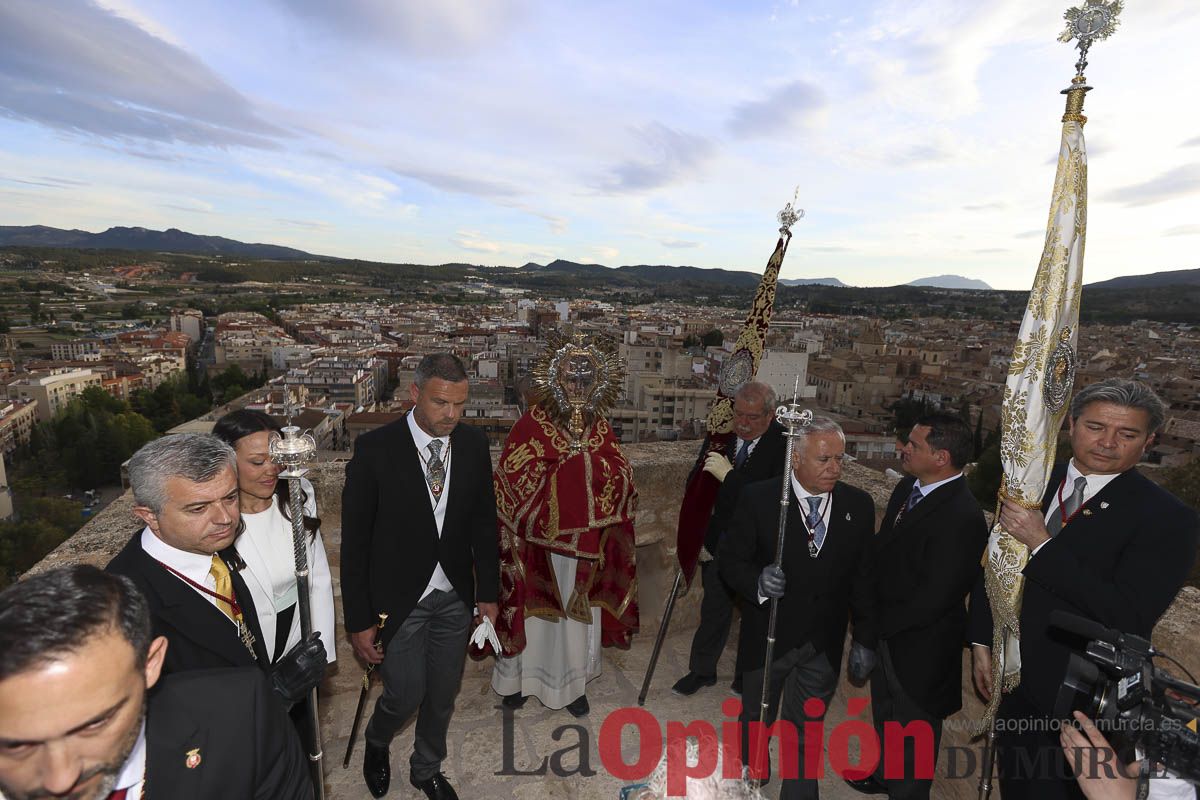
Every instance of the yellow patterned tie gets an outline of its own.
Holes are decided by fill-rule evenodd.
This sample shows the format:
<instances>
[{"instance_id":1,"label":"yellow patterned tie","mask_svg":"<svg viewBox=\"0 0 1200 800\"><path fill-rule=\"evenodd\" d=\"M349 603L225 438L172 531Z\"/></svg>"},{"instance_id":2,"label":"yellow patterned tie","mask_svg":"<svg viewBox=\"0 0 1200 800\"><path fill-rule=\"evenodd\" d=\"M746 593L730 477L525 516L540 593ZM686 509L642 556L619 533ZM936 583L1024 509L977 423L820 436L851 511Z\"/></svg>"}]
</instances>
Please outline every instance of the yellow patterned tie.
<instances>
[{"instance_id":1,"label":"yellow patterned tie","mask_svg":"<svg viewBox=\"0 0 1200 800\"><path fill-rule=\"evenodd\" d=\"M209 574L215 579L215 593L225 598L235 598L231 575L227 566L218 555L214 554L212 558L212 563ZM228 617L234 621L238 621L238 616L229 602L218 598L216 602L217 607Z\"/></svg>"}]
</instances>

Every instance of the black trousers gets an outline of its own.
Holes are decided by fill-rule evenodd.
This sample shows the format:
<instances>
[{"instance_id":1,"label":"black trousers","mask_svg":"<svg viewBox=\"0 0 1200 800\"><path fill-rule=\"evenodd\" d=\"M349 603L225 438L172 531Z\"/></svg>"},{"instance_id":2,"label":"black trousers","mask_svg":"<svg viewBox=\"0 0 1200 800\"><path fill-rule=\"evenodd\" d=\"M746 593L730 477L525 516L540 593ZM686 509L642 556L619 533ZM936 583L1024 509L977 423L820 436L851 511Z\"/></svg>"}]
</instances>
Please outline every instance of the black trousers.
<instances>
[{"instance_id":1,"label":"black trousers","mask_svg":"<svg viewBox=\"0 0 1200 800\"><path fill-rule=\"evenodd\" d=\"M414 749L410 762L412 774L419 781L427 780L441 771L441 764L447 753L446 736L463 672L471 613L456 593L435 590L419 602L402 624L388 644L383 663L378 667L384 688L365 732L366 741L377 747L386 747L415 712L417 716Z\"/></svg>"},{"instance_id":2,"label":"black trousers","mask_svg":"<svg viewBox=\"0 0 1200 800\"><path fill-rule=\"evenodd\" d=\"M997 760L1000 790L1003 800L1084 800L1084 795L1076 783L1070 764L1062 752L1058 729L1054 721L1041 714L1019 688L1002 699L997 714Z\"/></svg>"},{"instance_id":3,"label":"black trousers","mask_svg":"<svg viewBox=\"0 0 1200 800\"><path fill-rule=\"evenodd\" d=\"M878 652L879 660L870 680L872 716L880 745L880 760L874 775L887 786L889 800L928 800L932 783L932 771L936 766L944 720L923 710L907 693L897 678L886 642L881 641ZM897 737L897 726L905 727L913 724L917 732L927 724L932 734L932 764L922 763L922 768L928 767L931 777L927 779L916 778L918 739L913 736ZM902 754L892 753L889 757L887 745L889 739L902 743ZM896 775L895 764L902 764L903 773ZM895 762L889 769L888 760ZM888 722L897 724L884 726Z\"/></svg>"},{"instance_id":4,"label":"black trousers","mask_svg":"<svg viewBox=\"0 0 1200 800\"><path fill-rule=\"evenodd\" d=\"M720 576L716 560L700 563L703 592L699 623L693 638L689 660L689 671L704 676L715 676L719 659L726 645L731 628L736 594ZM735 676L743 674L740 662L735 665Z\"/></svg>"},{"instance_id":5,"label":"black trousers","mask_svg":"<svg viewBox=\"0 0 1200 800\"><path fill-rule=\"evenodd\" d=\"M771 681L767 711L767 724L774 723L776 715L792 724L796 737L795 752L786 752L792 745L784 739L780 739L780 758L785 766L790 758L799 769L798 777L784 776L779 800L817 800L819 795L818 780L804 778L806 761L804 729L804 722L823 720L825 715L809 716L804 711L805 700L817 697L826 709L837 688L837 676L826 656L816 651L811 643L807 643L774 660L771 669ZM750 735L750 722L757 723L761 710L764 671L762 667L744 673L744 704L741 718L743 765L755 765L753 747L758 739ZM824 752L815 755L824 760ZM818 742L809 746L821 747Z\"/></svg>"}]
</instances>

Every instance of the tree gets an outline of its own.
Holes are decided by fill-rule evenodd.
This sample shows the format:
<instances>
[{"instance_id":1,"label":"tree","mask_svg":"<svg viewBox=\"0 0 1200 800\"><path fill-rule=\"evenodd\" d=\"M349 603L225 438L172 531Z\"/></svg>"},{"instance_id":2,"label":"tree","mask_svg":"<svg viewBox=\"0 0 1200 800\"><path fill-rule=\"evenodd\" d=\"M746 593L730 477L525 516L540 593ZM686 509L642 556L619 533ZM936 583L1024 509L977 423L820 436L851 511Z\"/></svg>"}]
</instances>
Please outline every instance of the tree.
<instances>
[{"instance_id":1,"label":"tree","mask_svg":"<svg viewBox=\"0 0 1200 800\"><path fill-rule=\"evenodd\" d=\"M724 334L718 329L714 328L701 337L701 342L705 347L714 346L718 347L722 345L724 340Z\"/></svg>"},{"instance_id":2,"label":"tree","mask_svg":"<svg viewBox=\"0 0 1200 800\"><path fill-rule=\"evenodd\" d=\"M998 430L989 433L977 462L968 479L969 487L977 500L985 510L994 510L1003 473L1000 457L1000 434Z\"/></svg>"},{"instance_id":3,"label":"tree","mask_svg":"<svg viewBox=\"0 0 1200 800\"><path fill-rule=\"evenodd\" d=\"M977 418L973 438L973 453L974 459L978 460L982 453L984 447L983 442L982 424L983 420L983 410L981 406L979 414Z\"/></svg>"}]
</instances>

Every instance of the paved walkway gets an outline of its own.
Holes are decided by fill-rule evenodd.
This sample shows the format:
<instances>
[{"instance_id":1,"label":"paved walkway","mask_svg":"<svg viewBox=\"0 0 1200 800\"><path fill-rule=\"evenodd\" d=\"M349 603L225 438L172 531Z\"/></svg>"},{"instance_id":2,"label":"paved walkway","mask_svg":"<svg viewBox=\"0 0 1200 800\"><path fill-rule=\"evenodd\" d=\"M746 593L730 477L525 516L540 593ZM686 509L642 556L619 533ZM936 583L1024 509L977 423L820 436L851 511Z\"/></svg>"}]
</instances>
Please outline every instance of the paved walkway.
<instances>
[{"instance_id":1,"label":"paved walkway","mask_svg":"<svg viewBox=\"0 0 1200 800\"><path fill-rule=\"evenodd\" d=\"M611 776L599 754L599 736L606 717L621 708L637 707L637 696L649 661L659 616L666 600L660 589L663 566L639 563L643 628L628 651L605 649L602 675L587 685L591 714L576 720L564 710L550 711L534 700L505 718L497 696L490 687L491 660L467 663L451 727L445 773L463 800L533 800L537 798L581 800L616 800L621 787L630 782ZM661 731L669 721L706 720L718 727L726 719L720 705L727 697L733 666L732 642L719 667L719 684L684 699L673 694L669 687L686 672L688 651L696 620L696 598L687 598L680 605L661 655L645 709L659 720ZM342 768L348 732L357 700L361 673L344 638L339 644L338 669L327 681L322 712L328 797L334 800L356 800L370 797L361 776L362 743L361 734L349 769ZM393 782L388 798L424 798L406 782L413 734L411 724L392 745ZM861 798L833 774L822 781L823 799ZM627 763L637 761L637 738L628 727L622 745ZM840 692L828 724L830 731L842 717L835 710L847 706ZM778 796L778 782L771 782L766 793L772 800ZM381 689L373 683L372 702ZM329 542L330 553L337 553L337 543ZM545 761L545 774L536 772Z\"/></svg>"}]
</instances>

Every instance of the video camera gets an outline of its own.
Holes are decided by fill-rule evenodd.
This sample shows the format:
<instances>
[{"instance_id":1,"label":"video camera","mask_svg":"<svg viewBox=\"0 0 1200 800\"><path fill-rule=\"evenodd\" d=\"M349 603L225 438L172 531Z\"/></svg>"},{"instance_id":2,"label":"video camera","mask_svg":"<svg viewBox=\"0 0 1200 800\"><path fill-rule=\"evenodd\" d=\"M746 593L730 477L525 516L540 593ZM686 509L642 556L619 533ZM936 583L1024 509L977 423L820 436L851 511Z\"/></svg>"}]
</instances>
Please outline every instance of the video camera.
<instances>
[{"instance_id":1,"label":"video camera","mask_svg":"<svg viewBox=\"0 0 1200 800\"><path fill-rule=\"evenodd\" d=\"M1088 640L1084 653L1073 653L1054 708L1054 718L1068 720L1076 709L1091 718L1110 741L1118 756L1127 763L1135 760L1134 749L1141 749L1145 758L1194 783L1200 782L1200 686L1180 680L1153 665L1152 658L1162 655L1145 639L1106 628L1090 620L1059 610L1051 613L1049 625Z\"/></svg>"}]
</instances>

